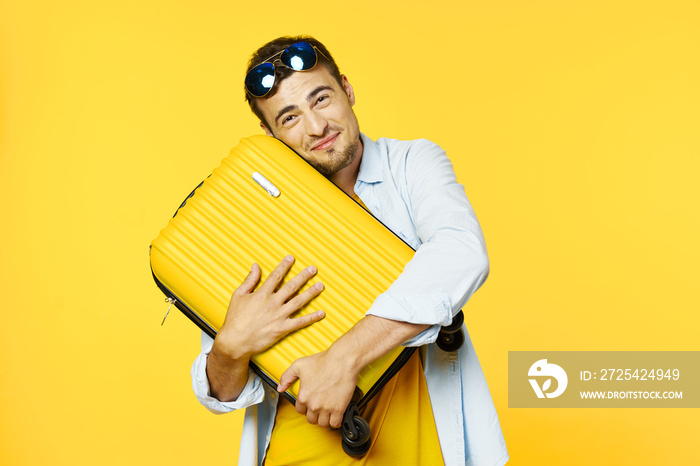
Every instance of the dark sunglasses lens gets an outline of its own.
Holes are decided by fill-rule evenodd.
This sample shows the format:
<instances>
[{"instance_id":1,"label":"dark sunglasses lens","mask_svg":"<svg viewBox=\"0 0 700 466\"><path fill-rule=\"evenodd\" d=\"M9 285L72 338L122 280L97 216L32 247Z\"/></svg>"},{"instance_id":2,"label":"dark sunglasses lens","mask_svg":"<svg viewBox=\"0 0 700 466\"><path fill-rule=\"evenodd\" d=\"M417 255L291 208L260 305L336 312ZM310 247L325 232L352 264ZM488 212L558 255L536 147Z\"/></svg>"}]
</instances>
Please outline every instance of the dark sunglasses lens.
<instances>
[{"instance_id":1,"label":"dark sunglasses lens","mask_svg":"<svg viewBox=\"0 0 700 466\"><path fill-rule=\"evenodd\" d=\"M294 70L299 71L309 70L315 66L317 58L315 50L311 45L305 42L301 42L292 45L283 52L280 59L285 65Z\"/></svg>"},{"instance_id":2,"label":"dark sunglasses lens","mask_svg":"<svg viewBox=\"0 0 700 466\"><path fill-rule=\"evenodd\" d=\"M267 94L274 84L274 65L270 63L263 63L253 68L247 75L245 79L245 85L247 90L255 97L261 97Z\"/></svg>"}]
</instances>

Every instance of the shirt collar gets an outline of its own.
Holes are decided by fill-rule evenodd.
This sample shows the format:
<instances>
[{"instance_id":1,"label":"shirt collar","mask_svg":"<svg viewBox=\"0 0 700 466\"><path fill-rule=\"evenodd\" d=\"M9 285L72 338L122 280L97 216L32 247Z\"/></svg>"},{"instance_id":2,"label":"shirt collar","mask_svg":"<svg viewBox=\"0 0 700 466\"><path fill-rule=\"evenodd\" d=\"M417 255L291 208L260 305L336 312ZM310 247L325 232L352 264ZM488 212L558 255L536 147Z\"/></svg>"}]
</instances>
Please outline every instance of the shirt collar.
<instances>
[{"instance_id":1,"label":"shirt collar","mask_svg":"<svg viewBox=\"0 0 700 466\"><path fill-rule=\"evenodd\" d=\"M376 142L375 142L361 132L363 148L362 158L357 180L366 183L374 183L383 181L381 156L379 147Z\"/></svg>"}]
</instances>

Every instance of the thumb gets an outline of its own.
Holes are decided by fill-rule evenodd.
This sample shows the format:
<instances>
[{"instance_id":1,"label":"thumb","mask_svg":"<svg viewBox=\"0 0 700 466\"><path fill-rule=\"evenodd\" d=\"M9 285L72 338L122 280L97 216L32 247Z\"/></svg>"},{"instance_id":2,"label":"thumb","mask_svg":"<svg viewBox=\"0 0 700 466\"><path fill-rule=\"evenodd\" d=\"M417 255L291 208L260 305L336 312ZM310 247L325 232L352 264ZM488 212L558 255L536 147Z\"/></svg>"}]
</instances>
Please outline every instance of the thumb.
<instances>
[{"instance_id":1,"label":"thumb","mask_svg":"<svg viewBox=\"0 0 700 466\"><path fill-rule=\"evenodd\" d=\"M281 393L289 389L289 388L299 377L296 367L295 363L294 362L282 375L280 379L280 383L278 384L277 391Z\"/></svg>"},{"instance_id":2,"label":"thumb","mask_svg":"<svg viewBox=\"0 0 700 466\"><path fill-rule=\"evenodd\" d=\"M234 292L234 295L241 295L248 294L252 292L259 281L261 276L261 271L260 267L257 263L253 263L250 271L241 284Z\"/></svg>"}]
</instances>

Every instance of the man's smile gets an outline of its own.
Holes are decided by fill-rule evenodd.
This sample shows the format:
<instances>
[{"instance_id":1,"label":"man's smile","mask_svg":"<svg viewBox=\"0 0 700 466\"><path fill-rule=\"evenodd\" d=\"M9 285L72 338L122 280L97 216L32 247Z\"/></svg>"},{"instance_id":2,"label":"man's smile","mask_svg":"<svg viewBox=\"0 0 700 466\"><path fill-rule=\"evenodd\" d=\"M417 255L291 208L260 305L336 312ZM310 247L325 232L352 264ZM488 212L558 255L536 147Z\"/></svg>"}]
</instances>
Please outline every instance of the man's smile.
<instances>
[{"instance_id":1,"label":"man's smile","mask_svg":"<svg viewBox=\"0 0 700 466\"><path fill-rule=\"evenodd\" d=\"M340 131L330 135L322 139L317 143L311 147L310 151L321 150L326 150L332 147L335 142L340 134Z\"/></svg>"}]
</instances>

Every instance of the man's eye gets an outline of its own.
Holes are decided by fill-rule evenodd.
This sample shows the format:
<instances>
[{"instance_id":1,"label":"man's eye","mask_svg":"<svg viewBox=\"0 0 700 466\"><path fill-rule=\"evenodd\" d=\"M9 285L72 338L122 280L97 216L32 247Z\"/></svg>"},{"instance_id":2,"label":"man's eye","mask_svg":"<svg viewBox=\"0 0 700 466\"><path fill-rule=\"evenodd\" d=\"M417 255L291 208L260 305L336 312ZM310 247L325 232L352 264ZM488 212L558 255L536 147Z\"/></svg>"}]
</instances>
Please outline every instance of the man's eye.
<instances>
[{"instance_id":1,"label":"man's eye","mask_svg":"<svg viewBox=\"0 0 700 466\"><path fill-rule=\"evenodd\" d=\"M295 117L295 115L289 115L283 119L282 124L287 124L292 121Z\"/></svg>"},{"instance_id":2,"label":"man's eye","mask_svg":"<svg viewBox=\"0 0 700 466\"><path fill-rule=\"evenodd\" d=\"M329 97L328 95L322 95L324 96L320 96L317 101L317 104L324 104L328 103Z\"/></svg>"}]
</instances>

